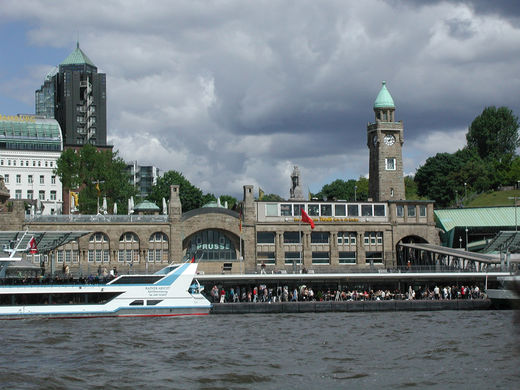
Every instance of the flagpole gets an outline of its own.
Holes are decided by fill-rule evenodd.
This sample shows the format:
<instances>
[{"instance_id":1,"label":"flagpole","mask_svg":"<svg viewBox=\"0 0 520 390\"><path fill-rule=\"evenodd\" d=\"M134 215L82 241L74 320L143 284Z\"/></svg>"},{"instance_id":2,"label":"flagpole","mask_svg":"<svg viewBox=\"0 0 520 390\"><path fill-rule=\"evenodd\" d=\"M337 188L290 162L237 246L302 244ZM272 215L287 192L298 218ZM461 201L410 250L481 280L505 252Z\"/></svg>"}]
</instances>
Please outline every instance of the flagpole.
<instances>
[{"instance_id":1,"label":"flagpole","mask_svg":"<svg viewBox=\"0 0 520 390\"><path fill-rule=\"evenodd\" d=\"M302 237L302 233L301 224L303 216L302 210L300 207L300 211L299 228L299 234L300 252L300 263L299 267L301 270L301 265L303 262L303 248Z\"/></svg>"}]
</instances>

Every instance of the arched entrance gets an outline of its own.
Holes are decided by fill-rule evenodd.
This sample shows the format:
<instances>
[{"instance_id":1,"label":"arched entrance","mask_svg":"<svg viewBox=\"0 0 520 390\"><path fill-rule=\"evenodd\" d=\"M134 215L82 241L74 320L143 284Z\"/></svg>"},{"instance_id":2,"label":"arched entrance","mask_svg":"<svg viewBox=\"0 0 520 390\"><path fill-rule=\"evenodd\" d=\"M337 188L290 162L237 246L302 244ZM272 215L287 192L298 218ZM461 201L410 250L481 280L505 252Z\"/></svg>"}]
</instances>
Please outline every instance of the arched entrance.
<instances>
[{"instance_id":1,"label":"arched entrance","mask_svg":"<svg viewBox=\"0 0 520 390\"><path fill-rule=\"evenodd\" d=\"M433 258L428 254L411 248L407 248L399 245L403 243L407 244L412 243L429 243L424 238L413 235L402 238L396 245L397 261L397 268L401 270L418 271L435 266Z\"/></svg>"},{"instance_id":2,"label":"arched entrance","mask_svg":"<svg viewBox=\"0 0 520 390\"><path fill-rule=\"evenodd\" d=\"M235 244L238 244L238 239L233 236L235 235L220 229L205 229L197 232L186 238L183 242L183 249L184 253L190 256L196 255L197 259L203 262L222 261L236 261L239 255Z\"/></svg>"}]
</instances>

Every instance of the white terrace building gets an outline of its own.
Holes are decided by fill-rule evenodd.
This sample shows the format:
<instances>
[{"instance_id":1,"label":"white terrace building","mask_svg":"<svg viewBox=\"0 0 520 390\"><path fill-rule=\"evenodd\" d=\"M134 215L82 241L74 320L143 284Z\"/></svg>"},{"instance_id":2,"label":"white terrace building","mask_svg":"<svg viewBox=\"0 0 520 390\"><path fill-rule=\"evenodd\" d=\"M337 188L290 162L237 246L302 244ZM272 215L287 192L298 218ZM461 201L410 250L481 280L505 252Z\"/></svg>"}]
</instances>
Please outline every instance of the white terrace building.
<instances>
[{"instance_id":1,"label":"white terrace building","mask_svg":"<svg viewBox=\"0 0 520 390\"><path fill-rule=\"evenodd\" d=\"M11 199L18 199L37 200L36 212L44 215L61 214L62 206L62 185L59 179L53 172L63 149L62 133L58 122L53 119L43 119L33 116L10 116L0 115L0 175L4 176L5 184L10 192Z\"/></svg>"}]
</instances>

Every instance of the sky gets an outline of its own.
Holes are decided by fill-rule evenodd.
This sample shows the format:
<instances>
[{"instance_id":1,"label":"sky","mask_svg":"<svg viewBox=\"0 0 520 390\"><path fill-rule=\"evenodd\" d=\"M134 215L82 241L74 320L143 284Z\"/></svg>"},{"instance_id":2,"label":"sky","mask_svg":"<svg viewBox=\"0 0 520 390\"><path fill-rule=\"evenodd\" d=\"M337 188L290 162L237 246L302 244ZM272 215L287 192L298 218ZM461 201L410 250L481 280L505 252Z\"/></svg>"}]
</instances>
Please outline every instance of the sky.
<instances>
[{"instance_id":1,"label":"sky","mask_svg":"<svg viewBox=\"0 0 520 390\"><path fill-rule=\"evenodd\" d=\"M0 0L0 114L34 113L34 91L40 87L46 74L74 51L76 43L107 77L107 109L108 141L124 160L181 172L194 185L216 196L226 194L242 199L244 184L288 198L292 168L299 165L304 188L314 193L336 179L349 180L368 175L367 123L374 121L373 104L384 79L396 105L396 119L404 122L403 162L405 174L414 174L427 158L441 152L451 153L463 147L468 126L487 106L507 106L520 116L520 2L505 0L430 1L378 0L223 1L65 0Z\"/></svg>"}]
</instances>

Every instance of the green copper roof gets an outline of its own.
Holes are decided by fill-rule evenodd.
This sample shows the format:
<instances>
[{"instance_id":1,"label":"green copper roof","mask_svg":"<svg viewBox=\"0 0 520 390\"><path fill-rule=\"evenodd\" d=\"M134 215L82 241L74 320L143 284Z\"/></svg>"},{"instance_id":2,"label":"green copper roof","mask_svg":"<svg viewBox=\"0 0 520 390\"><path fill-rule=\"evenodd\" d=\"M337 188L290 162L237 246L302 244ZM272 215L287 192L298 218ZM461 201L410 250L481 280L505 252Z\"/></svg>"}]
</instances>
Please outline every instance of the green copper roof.
<instances>
[{"instance_id":1,"label":"green copper roof","mask_svg":"<svg viewBox=\"0 0 520 390\"><path fill-rule=\"evenodd\" d=\"M456 227L515 227L515 207L484 207L482 208L446 209L440 210L435 210L434 213L438 221L438 226L447 232Z\"/></svg>"},{"instance_id":2,"label":"green copper roof","mask_svg":"<svg viewBox=\"0 0 520 390\"><path fill-rule=\"evenodd\" d=\"M79 42L77 42L77 45L76 49L59 65L72 65L87 64L96 67L94 64L87 56L79 47Z\"/></svg>"},{"instance_id":3,"label":"green copper roof","mask_svg":"<svg viewBox=\"0 0 520 390\"><path fill-rule=\"evenodd\" d=\"M145 200L141 202L134 207L134 210L139 211L157 211L161 209L158 206L151 202L147 200Z\"/></svg>"},{"instance_id":4,"label":"green copper roof","mask_svg":"<svg viewBox=\"0 0 520 390\"><path fill-rule=\"evenodd\" d=\"M395 108L394 102L387 88L386 87L386 82L384 81L383 80L381 89L374 103L374 108Z\"/></svg>"}]
</instances>

